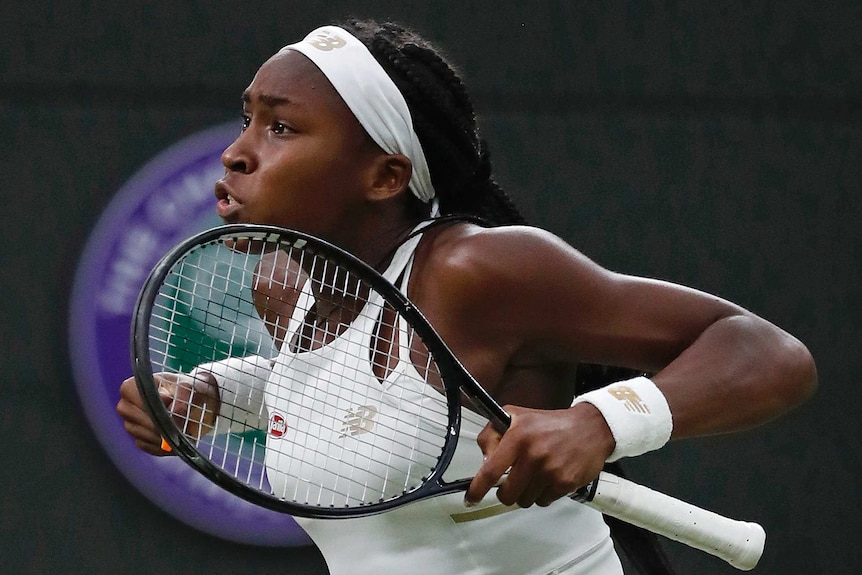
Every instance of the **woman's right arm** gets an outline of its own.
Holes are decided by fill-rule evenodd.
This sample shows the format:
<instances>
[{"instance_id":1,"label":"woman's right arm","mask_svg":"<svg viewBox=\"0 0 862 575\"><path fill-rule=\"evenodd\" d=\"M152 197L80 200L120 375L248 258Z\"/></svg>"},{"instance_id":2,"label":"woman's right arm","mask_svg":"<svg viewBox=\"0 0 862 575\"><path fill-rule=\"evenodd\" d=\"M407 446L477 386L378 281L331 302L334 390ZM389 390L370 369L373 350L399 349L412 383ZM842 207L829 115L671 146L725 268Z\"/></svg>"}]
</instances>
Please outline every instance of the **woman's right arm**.
<instances>
[{"instance_id":1,"label":"woman's right arm","mask_svg":"<svg viewBox=\"0 0 862 575\"><path fill-rule=\"evenodd\" d=\"M177 426L189 437L199 438L209 434L236 433L265 427L267 419L263 399L266 382L272 369L272 360L257 355L239 358L230 358L220 361L200 365L189 374L177 374L165 373L154 374L161 397L169 413L175 414ZM120 400L117 405L117 412L123 420L126 431L133 437L138 448L148 453L161 456L168 454L162 448L161 436L155 424L150 417L133 377L125 380L120 387Z\"/></svg>"},{"instance_id":2,"label":"woman's right arm","mask_svg":"<svg viewBox=\"0 0 862 575\"><path fill-rule=\"evenodd\" d=\"M161 398L169 412L176 415L178 426L182 426L186 434L195 437L201 437L211 432L215 426L220 407L220 399L219 388L213 375L207 372L200 372L194 376L183 374L162 373L154 374ZM153 455L161 456L171 454L162 449L162 437L144 405L143 399L138 389L135 379L131 377L122 382L120 389L120 399L115 410L123 420L126 431L133 437L138 448Z\"/></svg>"}]
</instances>

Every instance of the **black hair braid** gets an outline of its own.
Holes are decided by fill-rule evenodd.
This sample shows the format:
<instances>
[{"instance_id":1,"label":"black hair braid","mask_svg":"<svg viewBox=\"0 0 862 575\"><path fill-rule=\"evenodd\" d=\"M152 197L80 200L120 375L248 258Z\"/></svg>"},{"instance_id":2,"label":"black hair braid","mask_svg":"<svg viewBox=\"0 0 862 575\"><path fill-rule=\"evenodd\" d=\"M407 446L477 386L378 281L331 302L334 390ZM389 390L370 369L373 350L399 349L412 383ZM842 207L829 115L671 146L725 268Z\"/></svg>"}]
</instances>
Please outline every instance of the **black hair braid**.
<instances>
[{"instance_id":1,"label":"black hair braid","mask_svg":"<svg viewBox=\"0 0 862 575\"><path fill-rule=\"evenodd\" d=\"M455 70L431 44L409 29L390 22L379 24L372 21L351 20L344 26L363 42L396 84L408 104L416 131L427 159L432 181L438 196L442 216L459 214L481 217L493 225L524 223L524 219L512 201L493 179L486 144L480 139L475 112L466 87Z\"/></svg>"},{"instance_id":2,"label":"black hair braid","mask_svg":"<svg viewBox=\"0 0 862 575\"><path fill-rule=\"evenodd\" d=\"M416 131L429 164L433 184L439 195L444 213L448 203L456 199L450 191L460 188L466 174L472 174L477 156L472 129L464 130L454 118L462 117L461 125L465 122L459 110L454 107L452 99L437 79L429 74L431 70L415 64L416 60L409 60L402 49L382 39L375 39L371 48L386 61L388 69L397 71L397 76L390 72L408 104ZM468 200L472 198L456 198L462 200Z\"/></svg>"},{"instance_id":3,"label":"black hair braid","mask_svg":"<svg viewBox=\"0 0 862 575\"><path fill-rule=\"evenodd\" d=\"M483 138L480 142L480 155L478 168L474 174L476 185L480 186L485 185L489 191L488 197L494 204L486 207L496 215L492 219L500 219L515 224L525 224L526 220L512 200L493 178L491 165L487 142Z\"/></svg>"},{"instance_id":4,"label":"black hair braid","mask_svg":"<svg viewBox=\"0 0 862 575\"><path fill-rule=\"evenodd\" d=\"M451 115L449 119L464 136L471 145L474 153L478 152L478 135L476 117L472 102L465 86L461 79L439 54L430 50L421 48L414 44L407 44L403 50L405 55L409 56L425 65L434 76L433 81L422 87L429 94L434 94L433 98L439 101L449 101L451 109L458 110L458 114Z\"/></svg>"}]
</instances>

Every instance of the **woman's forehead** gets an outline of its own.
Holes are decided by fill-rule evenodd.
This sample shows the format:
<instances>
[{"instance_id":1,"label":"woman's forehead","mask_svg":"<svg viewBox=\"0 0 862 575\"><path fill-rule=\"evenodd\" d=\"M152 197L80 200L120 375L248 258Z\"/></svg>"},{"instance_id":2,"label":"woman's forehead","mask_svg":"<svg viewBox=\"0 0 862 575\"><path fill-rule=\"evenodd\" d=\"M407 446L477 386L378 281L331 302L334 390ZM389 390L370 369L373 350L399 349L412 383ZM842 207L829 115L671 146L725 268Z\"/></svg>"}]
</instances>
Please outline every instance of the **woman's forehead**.
<instances>
[{"instance_id":1,"label":"woman's forehead","mask_svg":"<svg viewBox=\"0 0 862 575\"><path fill-rule=\"evenodd\" d=\"M309 99L316 100L320 103L345 105L336 91L324 74L306 57L300 53L292 50L287 50L274 55L260 67L245 93L251 98L262 95L272 98L282 99L297 103Z\"/></svg>"}]
</instances>

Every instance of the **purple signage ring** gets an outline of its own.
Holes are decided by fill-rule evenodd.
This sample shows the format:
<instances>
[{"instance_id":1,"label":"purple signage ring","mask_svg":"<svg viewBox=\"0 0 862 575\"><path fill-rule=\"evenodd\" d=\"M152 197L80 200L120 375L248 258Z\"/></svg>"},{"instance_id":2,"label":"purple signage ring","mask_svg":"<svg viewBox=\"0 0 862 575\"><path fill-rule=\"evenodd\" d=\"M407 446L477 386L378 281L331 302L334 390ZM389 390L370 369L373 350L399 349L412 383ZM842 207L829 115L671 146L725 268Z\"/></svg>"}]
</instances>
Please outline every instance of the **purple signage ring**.
<instances>
[{"instance_id":1,"label":"purple signage ring","mask_svg":"<svg viewBox=\"0 0 862 575\"><path fill-rule=\"evenodd\" d=\"M147 455L136 448L115 410L120 380L108 381L102 376L105 359L99 346L113 343L112 356L121 350L121 357L110 357L112 362L123 362L128 369L127 377L131 375L128 336L132 316L117 319L126 325L123 342L104 342L105 336L98 328L99 305L97 295L117 239L126 231L128 223L153 191L192 164L219 157L226 146L235 139L239 129L236 121L205 130L181 140L156 156L145 165L121 188L101 215L85 246L76 271L70 300L69 343L73 373L83 410L100 443L122 474L149 499L175 518L199 530L230 541L261 546L298 546L310 544L310 540L291 517L249 503L217 487L175 457L157 458ZM198 229L185 229L177 240L193 234ZM210 191L209 208L214 213L214 197Z\"/></svg>"}]
</instances>

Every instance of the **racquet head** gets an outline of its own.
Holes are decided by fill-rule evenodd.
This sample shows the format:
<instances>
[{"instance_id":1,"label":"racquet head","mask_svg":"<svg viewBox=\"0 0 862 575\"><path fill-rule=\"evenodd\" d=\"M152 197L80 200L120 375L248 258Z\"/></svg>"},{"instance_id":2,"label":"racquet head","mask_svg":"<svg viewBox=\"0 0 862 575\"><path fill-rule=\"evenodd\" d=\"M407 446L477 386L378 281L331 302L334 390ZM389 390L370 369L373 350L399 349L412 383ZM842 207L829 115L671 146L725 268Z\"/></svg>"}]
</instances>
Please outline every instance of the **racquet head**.
<instances>
[{"instance_id":1,"label":"racquet head","mask_svg":"<svg viewBox=\"0 0 862 575\"><path fill-rule=\"evenodd\" d=\"M305 233L267 226L233 225L208 230L178 245L158 263L142 287L133 321L132 356L137 385L157 427L174 452L215 483L252 502L295 515L309 517L347 517L373 514L419 499L466 488L468 478L448 483L442 477L454 453L460 427L462 398L472 398L470 407L505 427L508 417L463 368L419 311L388 279L344 250Z\"/></svg>"}]
</instances>

